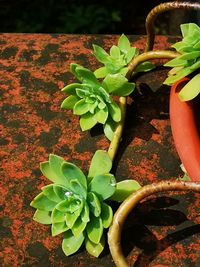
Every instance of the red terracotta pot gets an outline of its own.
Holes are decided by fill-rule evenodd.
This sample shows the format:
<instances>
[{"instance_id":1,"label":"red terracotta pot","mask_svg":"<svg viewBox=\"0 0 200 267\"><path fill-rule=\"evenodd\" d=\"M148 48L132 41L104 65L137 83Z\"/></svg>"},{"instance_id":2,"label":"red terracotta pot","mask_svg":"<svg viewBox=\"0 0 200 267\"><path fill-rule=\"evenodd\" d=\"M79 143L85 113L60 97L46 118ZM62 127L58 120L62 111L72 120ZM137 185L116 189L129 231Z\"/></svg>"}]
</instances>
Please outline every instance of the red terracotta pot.
<instances>
[{"instance_id":1,"label":"red terracotta pot","mask_svg":"<svg viewBox=\"0 0 200 267\"><path fill-rule=\"evenodd\" d=\"M200 97L195 98L194 100L185 102L181 102L178 96L179 91L180 91L188 80L188 78L184 78L178 82L171 88L170 99L170 119L171 123L172 133L177 151L184 166L188 174L192 181L200 181Z\"/></svg>"}]
</instances>

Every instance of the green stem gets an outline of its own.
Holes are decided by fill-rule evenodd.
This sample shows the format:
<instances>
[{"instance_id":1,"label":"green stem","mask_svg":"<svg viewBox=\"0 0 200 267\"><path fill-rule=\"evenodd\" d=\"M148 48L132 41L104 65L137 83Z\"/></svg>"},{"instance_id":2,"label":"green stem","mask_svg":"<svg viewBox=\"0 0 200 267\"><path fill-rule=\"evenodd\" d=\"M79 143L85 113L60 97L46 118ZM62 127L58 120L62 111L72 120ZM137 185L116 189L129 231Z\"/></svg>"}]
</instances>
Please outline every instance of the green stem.
<instances>
[{"instance_id":1,"label":"green stem","mask_svg":"<svg viewBox=\"0 0 200 267\"><path fill-rule=\"evenodd\" d=\"M127 75L126 75L129 80L134 73L134 71L138 65L146 61L154 59L172 59L178 56L179 54L179 53L171 51L162 50L159 50L155 51L151 51L143 53L136 57L129 63Z\"/></svg>"},{"instance_id":2,"label":"green stem","mask_svg":"<svg viewBox=\"0 0 200 267\"><path fill-rule=\"evenodd\" d=\"M113 138L111 142L108 150L108 154L110 157L112 161L113 161L118 149L121 139L123 131L125 121L126 109L126 97L120 97L119 100L119 104L121 111L121 119L116 128L114 134Z\"/></svg>"},{"instance_id":3,"label":"green stem","mask_svg":"<svg viewBox=\"0 0 200 267\"><path fill-rule=\"evenodd\" d=\"M145 50L146 52L152 50L153 48L154 40L155 36L154 31L154 22L158 15L164 12L171 10L177 9L194 10L200 10L200 3L183 2L179 2L177 1L175 2L171 2L163 3L157 6L150 11L146 19L146 25L147 41Z\"/></svg>"},{"instance_id":4,"label":"green stem","mask_svg":"<svg viewBox=\"0 0 200 267\"><path fill-rule=\"evenodd\" d=\"M192 190L192 191L200 193L200 183L193 182L171 181L162 181L160 182L154 183L150 185L146 185L128 197L120 206L116 212L114 216L112 225L109 230L108 235L108 241L111 254L115 263L117 267L128 267L129 265L124 256L122 251L121 244L121 232L125 221L128 215L132 210L140 201L149 196L159 192L170 191L188 191Z\"/></svg>"},{"instance_id":5,"label":"green stem","mask_svg":"<svg viewBox=\"0 0 200 267\"><path fill-rule=\"evenodd\" d=\"M118 124L115 130L113 138L111 142L108 150L108 154L110 157L112 161L113 161L117 152L122 136L125 121L126 109L126 97L120 97L119 100L119 104L121 111L121 120ZM179 54L171 51L151 51L142 54L133 59L129 64L128 68L128 72L126 76L129 81L134 71L138 65L147 60L162 58L174 58Z\"/></svg>"}]
</instances>

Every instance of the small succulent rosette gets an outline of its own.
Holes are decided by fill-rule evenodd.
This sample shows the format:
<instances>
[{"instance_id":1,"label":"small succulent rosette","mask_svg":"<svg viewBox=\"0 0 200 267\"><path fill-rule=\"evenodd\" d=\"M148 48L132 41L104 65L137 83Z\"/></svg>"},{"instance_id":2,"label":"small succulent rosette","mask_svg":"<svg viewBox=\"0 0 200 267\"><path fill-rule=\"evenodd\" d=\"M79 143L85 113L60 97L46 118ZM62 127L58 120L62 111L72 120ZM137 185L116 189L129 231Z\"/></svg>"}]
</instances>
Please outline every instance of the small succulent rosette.
<instances>
[{"instance_id":1,"label":"small succulent rosette","mask_svg":"<svg viewBox=\"0 0 200 267\"><path fill-rule=\"evenodd\" d=\"M198 71L200 67L200 27L194 23L188 23L180 25L183 38L180 42L175 43L172 47L176 49L176 51L180 53L180 56L176 57L176 58L171 60L164 65L168 67L172 67L168 74L169 77L165 80L164 84L171 85L183 78L189 75L195 71ZM187 101L192 99L196 97L200 92L200 75L198 72L182 89L179 94L180 100L183 101Z\"/></svg>"},{"instance_id":2,"label":"small succulent rosette","mask_svg":"<svg viewBox=\"0 0 200 267\"><path fill-rule=\"evenodd\" d=\"M62 102L61 107L65 109L69 109L73 110L73 114L80 116L80 126L82 131L89 130L98 123L105 125L113 126L113 124L118 123L121 119L121 111L117 103L113 100L112 96L127 96L134 90L135 86L133 83L129 83L127 79L121 74L111 74L106 76L102 82L98 81L93 72L77 64L71 64L70 68L72 72L75 76L81 83L72 83L61 90L69 96Z\"/></svg>"},{"instance_id":3,"label":"small succulent rosette","mask_svg":"<svg viewBox=\"0 0 200 267\"><path fill-rule=\"evenodd\" d=\"M107 75L112 74L121 74L124 76L126 76L128 69L128 65L133 59L139 55L139 51L136 47L132 47L129 40L128 39L123 33L119 38L117 46L113 45L110 49L110 54L106 52L103 48L97 45L93 45L93 49L94 51L93 53L97 60L104 65L104 66L97 69L94 73L97 78L105 78ZM147 61L142 63L136 68L135 72L145 72L150 70L154 68L154 65L150 62Z\"/></svg>"},{"instance_id":4,"label":"small succulent rosette","mask_svg":"<svg viewBox=\"0 0 200 267\"><path fill-rule=\"evenodd\" d=\"M64 238L62 244L63 251L68 256L74 253L85 243L86 250L93 256L98 257L104 248L105 243L104 228L108 228L112 224L113 213L112 208L104 201L108 199L118 201L122 201L132 192L140 188L140 186L136 181L130 180L124 181L117 184L114 175L110 173L112 162L106 151L97 150L93 157L87 178L77 166L71 163L67 162L61 157L51 154L49 157L49 161L41 163L41 172L53 183L43 187L41 193L34 198L30 205L37 209L34 215L33 219L38 222L44 224L51 224L51 232L53 237L64 232Z\"/></svg>"},{"instance_id":5,"label":"small succulent rosette","mask_svg":"<svg viewBox=\"0 0 200 267\"><path fill-rule=\"evenodd\" d=\"M100 63L105 65L93 72L88 69L73 63L70 65L70 69L79 82L70 84L64 87L61 91L67 94L67 98L61 103L61 108L73 110L73 114L80 116L80 126L83 131L89 130L98 123L102 124L104 128L104 132L107 138L111 141L117 125L121 120L121 109L115 101L113 97L125 97L131 94L135 88L135 84L128 81L126 74L128 70L128 65L131 60L139 54L139 52L137 48L131 46L128 38L123 34L118 41L118 46L112 46L109 55L104 49L97 45L93 45L94 50L93 54ZM149 62L144 62L137 67L136 72L151 70L154 66Z\"/></svg>"}]
</instances>

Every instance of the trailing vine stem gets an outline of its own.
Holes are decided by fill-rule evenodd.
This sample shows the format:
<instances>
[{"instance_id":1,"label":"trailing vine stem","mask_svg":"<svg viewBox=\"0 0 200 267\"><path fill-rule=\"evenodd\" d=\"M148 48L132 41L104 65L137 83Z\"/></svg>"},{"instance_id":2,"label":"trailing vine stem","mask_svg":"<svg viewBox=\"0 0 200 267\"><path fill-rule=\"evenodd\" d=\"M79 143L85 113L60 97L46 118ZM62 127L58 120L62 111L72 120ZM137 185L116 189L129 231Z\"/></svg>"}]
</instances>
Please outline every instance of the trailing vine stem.
<instances>
[{"instance_id":1,"label":"trailing vine stem","mask_svg":"<svg viewBox=\"0 0 200 267\"><path fill-rule=\"evenodd\" d=\"M119 106L121 110L121 119L116 128L114 132L113 138L111 142L108 150L108 154L112 161L113 161L118 149L121 139L123 131L125 121L126 111L126 104L127 100L126 97L120 97L119 100Z\"/></svg>"},{"instance_id":2,"label":"trailing vine stem","mask_svg":"<svg viewBox=\"0 0 200 267\"><path fill-rule=\"evenodd\" d=\"M157 6L151 10L147 16L146 21L146 26L147 40L145 50L145 52L149 51L153 49L155 35L153 30L154 22L158 15L167 11L175 9L195 10L200 10L200 3L183 2L179 2L178 1L174 2L169 2L163 3Z\"/></svg>"},{"instance_id":3,"label":"trailing vine stem","mask_svg":"<svg viewBox=\"0 0 200 267\"><path fill-rule=\"evenodd\" d=\"M122 249L120 244L121 242L121 234L124 223L128 215L132 210L140 201L149 196L159 192L172 191L188 191L192 190L192 191L200 193L200 183L192 182L173 181L167 180L169 181L163 181L144 186L133 194L128 197L120 206L114 215L113 222L109 230L108 235L108 241L111 254L114 261L117 267L128 267L129 265L123 254Z\"/></svg>"},{"instance_id":4,"label":"trailing vine stem","mask_svg":"<svg viewBox=\"0 0 200 267\"><path fill-rule=\"evenodd\" d=\"M150 51L142 54L138 56L131 61L128 66L128 71L126 75L126 79L130 80L137 66L143 62L153 59L166 58L172 59L179 55L178 53L170 51L165 51L159 50L161 51ZM120 97L119 100L119 104L121 111L121 119L116 128L114 132L113 138L111 142L108 150L108 154L110 157L112 161L113 161L118 149L122 136L125 121L126 109L126 97Z\"/></svg>"},{"instance_id":5,"label":"trailing vine stem","mask_svg":"<svg viewBox=\"0 0 200 267\"><path fill-rule=\"evenodd\" d=\"M171 51L163 50L158 50L156 51L151 51L145 52L136 57L129 63L127 75L126 75L128 79L132 79L131 78L134 73L134 71L139 64L148 60L157 59L172 59L178 56L179 54L179 53Z\"/></svg>"}]
</instances>

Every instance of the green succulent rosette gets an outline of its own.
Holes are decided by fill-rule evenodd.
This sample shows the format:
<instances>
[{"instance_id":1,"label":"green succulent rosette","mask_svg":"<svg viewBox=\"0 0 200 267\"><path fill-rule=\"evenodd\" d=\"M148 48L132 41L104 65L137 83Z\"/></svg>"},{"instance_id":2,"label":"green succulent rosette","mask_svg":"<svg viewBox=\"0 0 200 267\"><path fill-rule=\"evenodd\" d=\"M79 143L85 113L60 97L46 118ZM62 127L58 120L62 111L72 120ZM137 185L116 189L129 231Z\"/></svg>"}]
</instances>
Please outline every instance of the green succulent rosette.
<instances>
[{"instance_id":1,"label":"green succulent rosette","mask_svg":"<svg viewBox=\"0 0 200 267\"><path fill-rule=\"evenodd\" d=\"M134 191L141 187L136 181L131 180L124 181L117 184L114 175L109 173L112 166L112 162L106 151L97 150L93 157L87 178L84 174L76 165L66 161L61 157L51 154L48 161L41 163L41 172L53 183L43 187L41 193L36 196L30 205L36 209L33 219L38 222L44 224L51 224L51 232L53 237L64 232L64 238L62 244L63 252L68 256L76 252L84 242L87 251L93 256L98 257L104 248L105 242L104 229L109 227L112 223L113 213L112 208L104 201L108 199L118 201L123 200Z\"/></svg>"},{"instance_id":2,"label":"green succulent rosette","mask_svg":"<svg viewBox=\"0 0 200 267\"><path fill-rule=\"evenodd\" d=\"M176 49L176 51L180 53L180 55L174 59L171 60L164 65L168 67L172 67L172 70L169 72L168 77L164 82L164 84L171 85L183 78L189 75L195 71L199 70L200 66L200 27L194 23L181 24L182 40L171 46ZM192 99L197 96L200 92L200 74L196 74L182 89L179 94L180 100L187 101Z\"/></svg>"},{"instance_id":3,"label":"green succulent rosette","mask_svg":"<svg viewBox=\"0 0 200 267\"><path fill-rule=\"evenodd\" d=\"M97 45L93 45L93 49L94 51L93 53L97 60L103 64L105 65L94 71L94 73L97 78L103 78L110 74L115 74L119 73L125 76L128 70L128 65L134 57L138 56L139 55L139 51L136 47L132 47L129 40L128 39L123 33L119 38L117 46L113 45L110 49L110 54L109 54L101 47ZM135 72L145 71L149 71L154 67L152 63L148 62L145 62L139 65Z\"/></svg>"},{"instance_id":4,"label":"green succulent rosette","mask_svg":"<svg viewBox=\"0 0 200 267\"><path fill-rule=\"evenodd\" d=\"M81 83L72 83L61 90L69 96L62 102L61 107L65 109L72 109L74 114L80 116L80 126L83 131L90 129L98 123L105 125L106 124L112 125L119 122L121 119L121 111L117 103L113 100L112 96L126 96L130 94L134 90L135 86L133 83L129 83L127 79L121 74L113 74L107 75L103 81L101 82L98 81L93 72L77 64L71 64L70 68L72 72L75 76Z\"/></svg>"}]
</instances>

